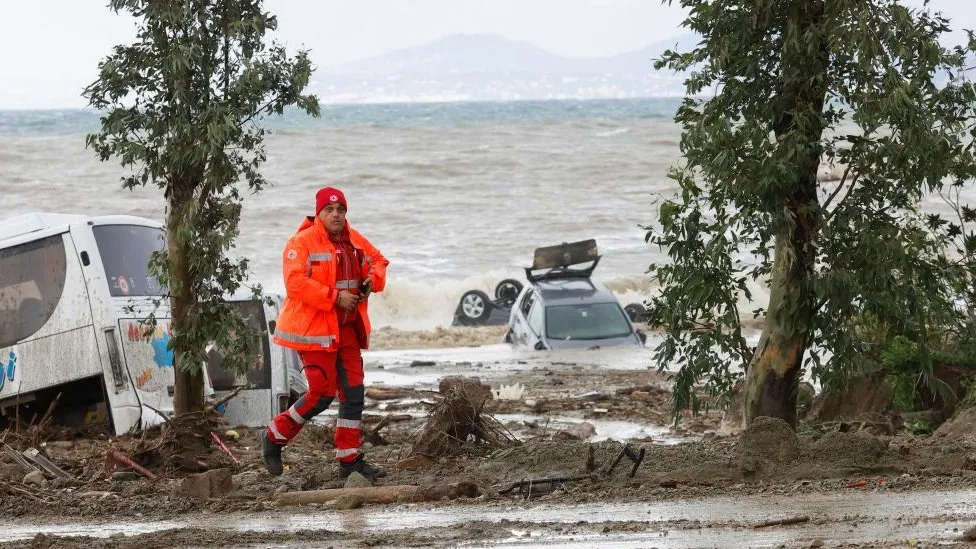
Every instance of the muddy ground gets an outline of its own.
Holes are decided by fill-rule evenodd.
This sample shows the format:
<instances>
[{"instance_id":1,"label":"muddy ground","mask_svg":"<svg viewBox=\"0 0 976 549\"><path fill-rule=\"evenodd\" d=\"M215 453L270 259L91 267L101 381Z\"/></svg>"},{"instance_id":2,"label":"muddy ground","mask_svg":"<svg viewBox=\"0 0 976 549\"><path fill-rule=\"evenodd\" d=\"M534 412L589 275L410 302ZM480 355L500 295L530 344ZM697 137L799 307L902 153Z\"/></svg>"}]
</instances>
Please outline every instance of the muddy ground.
<instances>
[{"instance_id":1,"label":"muddy ground","mask_svg":"<svg viewBox=\"0 0 976 549\"><path fill-rule=\"evenodd\" d=\"M495 436L491 442L468 439L456 455L428 459L410 454L441 395L427 387L390 387L370 392L365 416L368 458L391 471L377 486L439 486L462 482L474 483L480 496L418 503L366 504L360 509L357 500L289 507L278 504L282 493L344 487L332 470L332 414L306 428L283 455L288 468L282 477L271 477L264 471L257 443L258 430L225 425L216 431L239 463L207 441L185 451L165 455L166 429L118 438L97 430L23 429L2 434L8 447L23 452L34 446L68 474L63 478L27 479L10 452L0 453L0 512L14 528L0 537L0 547L434 547L526 544L526 539L617 539L607 546L639 547L664 543L624 543L643 536L717 529L750 534L760 528L790 528L786 525L762 525L762 516L737 514L734 505L725 516L708 515L697 519L637 520L598 510L607 505L655 505L722 498L779 501L769 507L767 520L793 519L838 531L855 529L872 519L856 515L795 516L783 500L863 494L886 496L957 493L976 490L976 440L882 432L871 423L845 422L803 426L799 436L779 421L759 421L743 434L722 429L720 413L705 414L669 429L667 378L651 370L586 369L572 364L551 364L496 377L490 387L521 384L526 389L488 400L482 411ZM939 511L921 520L949 522L958 531L918 537L898 531L854 543L798 536L778 546L917 547L931 543L965 545L961 535L974 511L972 507L953 513ZM459 516L448 525L410 523L378 531L368 527L370 515L388 513L393 509L410 512L448 512ZM183 486L193 469L229 469L233 485L204 498ZM513 509L544 509L598 509L584 520L520 520L507 514ZM598 436L596 426L637 424L652 427L625 441ZM105 457L111 449L133 458L158 476L150 480ZM341 528L294 522L291 517L320 513L344 521ZM519 481L566 476L572 480L539 483L501 493ZM638 466L626 455L610 470L625 445L645 455ZM111 535L107 524L132 526ZM247 532L250 521L260 521L263 527Z\"/></svg>"}]
</instances>

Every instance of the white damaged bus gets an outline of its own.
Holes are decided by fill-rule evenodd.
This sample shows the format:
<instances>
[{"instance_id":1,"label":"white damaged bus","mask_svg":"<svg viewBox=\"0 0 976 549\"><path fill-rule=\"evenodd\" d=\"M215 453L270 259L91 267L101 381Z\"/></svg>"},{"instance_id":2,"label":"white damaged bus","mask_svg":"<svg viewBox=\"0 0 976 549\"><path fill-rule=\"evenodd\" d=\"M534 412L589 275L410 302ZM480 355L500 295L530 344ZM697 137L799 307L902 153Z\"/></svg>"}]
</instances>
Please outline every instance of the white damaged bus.
<instances>
[{"instance_id":1,"label":"white damaged bus","mask_svg":"<svg viewBox=\"0 0 976 549\"><path fill-rule=\"evenodd\" d=\"M167 301L155 310L155 302L166 292L146 270L150 255L164 246L165 234L159 222L132 216L98 216L30 213L0 223L0 425L15 419L28 423L43 416L57 397L58 403L52 408L55 422L67 425L108 423L117 435L153 426L173 411L174 378ZM300 363L294 352L274 344L271 338L281 299L273 295L272 304L249 298L231 299L252 326L263 334L262 344L245 375L224 371L219 352L209 351L205 378L216 399L239 387L244 389L226 404L224 412L231 425L262 426L306 390ZM157 323L151 334L143 321L154 309Z\"/></svg>"}]
</instances>

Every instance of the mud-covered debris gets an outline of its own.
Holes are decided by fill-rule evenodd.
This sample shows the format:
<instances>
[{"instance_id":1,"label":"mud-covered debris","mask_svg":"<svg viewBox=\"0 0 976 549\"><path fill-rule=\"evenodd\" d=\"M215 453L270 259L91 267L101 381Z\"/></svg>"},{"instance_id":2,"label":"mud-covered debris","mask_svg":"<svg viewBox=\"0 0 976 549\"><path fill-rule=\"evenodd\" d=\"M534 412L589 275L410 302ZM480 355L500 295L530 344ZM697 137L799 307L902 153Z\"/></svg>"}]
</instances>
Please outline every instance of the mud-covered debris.
<instances>
[{"instance_id":1,"label":"mud-covered debris","mask_svg":"<svg viewBox=\"0 0 976 549\"><path fill-rule=\"evenodd\" d=\"M379 401L401 399L410 397L413 393L411 390L397 387L368 387L365 391L365 396L370 399Z\"/></svg>"},{"instance_id":2,"label":"mud-covered debris","mask_svg":"<svg viewBox=\"0 0 976 549\"><path fill-rule=\"evenodd\" d=\"M750 472L757 472L768 467L791 462L800 455L800 444L796 434L786 422L780 419L761 416L754 419L750 426L743 431L739 437L738 446L738 464L744 470Z\"/></svg>"},{"instance_id":3,"label":"mud-covered debris","mask_svg":"<svg viewBox=\"0 0 976 549\"><path fill-rule=\"evenodd\" d=\"M827 464L839 466L865 466L873 464L886 453L887 447L885 442L866 432L828 432L811 445L812 454L818 457L819 461Z\"/></svg>"},{"instance_id":4,"label":"mud-covered debris","mask_svg":"<svg viewBox=\"0 0 976 549\"><path fill-rule=\"evenodd\" d=\"M231 469L216 469L199 474L187 476L182 480L179 491L181 495L204 499L222 497L234 491L233 475Z\"/></svg>"}]
</instances>

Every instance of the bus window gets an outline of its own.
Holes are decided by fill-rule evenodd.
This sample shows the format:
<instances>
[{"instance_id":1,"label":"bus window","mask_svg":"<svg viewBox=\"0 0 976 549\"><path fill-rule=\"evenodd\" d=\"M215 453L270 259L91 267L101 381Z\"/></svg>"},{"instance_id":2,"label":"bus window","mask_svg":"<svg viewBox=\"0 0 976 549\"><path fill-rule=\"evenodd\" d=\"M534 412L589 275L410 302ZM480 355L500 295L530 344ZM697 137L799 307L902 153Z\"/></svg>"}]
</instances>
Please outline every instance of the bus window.
<instances>
[{"instance_id":1,"label":"bus window","mask_svg":"<svg viewBox=\"0 0 976 549\"><path fill-rule=\"evenodd\" d=\"M239 373L231 371L224 366L221 350L214 345L208 350L206 367L213 389L217 391L231 390L238 386L244 386L250 389L267 389L271 387L271 369L270 346L266 333L266 326L263 305L260 300L232 301L238 313L243 317L250 328L259 334L259 341L255 341L255 347L252 355L248 357L246 361L249 367L243 375Z\"/></svg>"},{"instance_id":2,"label":"bus window","mask_svg":"<svg viewBox=\"0 0 976 549\"><path fill-rule=\"evenodd\" d=\"M165 245L165 233L158 228L134 225L99 225L92 228L101 258L111 295L115 297L134 296L157 296L167 294L155 277L149 274L148 265L153 252L162 251Z\"/></svg>"},{"instance_id":3,"label":"bus window","mask_svg":"<svg viewBox=\"0 0 976 549\"><path fill-rule=\"evenodd\" d=\"M28 338L39 330L53 314L60 300L65 285L67 269L63 235L56 235L50 237L0 250L0 347L6 347Z\"/></svg>"}]
</instances>

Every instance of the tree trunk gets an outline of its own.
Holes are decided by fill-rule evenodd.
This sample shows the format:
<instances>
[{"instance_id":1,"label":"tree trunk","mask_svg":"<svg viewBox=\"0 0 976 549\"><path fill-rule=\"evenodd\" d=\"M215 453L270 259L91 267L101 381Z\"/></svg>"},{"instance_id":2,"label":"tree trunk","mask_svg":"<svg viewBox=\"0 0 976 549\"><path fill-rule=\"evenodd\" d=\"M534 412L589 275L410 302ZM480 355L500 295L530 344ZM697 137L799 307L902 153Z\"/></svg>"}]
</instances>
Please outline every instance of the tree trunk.
<instances>
[{"instance_id":1,"label":"tree trunk","mask_svg":"<svg viewBox=\"0 0 976 549\"><path fill-rule=\"evenodd\" d=\"M167 220L167 239L171 297L171 327L174 334L184 333L184 328L190 325L190 315L195 299L193 292L187 243L178 235L187 233L187 226L190 222L186 213L193 195L188 185L174 184L170 196ZM203 375L201 366L188 363L184 358L186 349L179 345L173 349L174 383L174 413L178 415L190 412L202 411L204 406L204 388Z\"/></svg>"},{"instance_id":2,"label":"tree trunk","mask_svg":"<svg viewBox=\"0 0 976 549\"><path fill-rule=\"evenodd\" d=\"M803 40L798 38L823 21L823 1L809 0L797 3L797 11L792 14L792 32L785 31L782 63L783 97L787 106L774 127L782 151L795 158L795 175L784 194L785 221L777 233L766 324L758 346L747 369L743 419L747 427L755 417L764 416L782 419L795 429L797 392L803 357L815 312L810 284L816 259L816 239L820 228L821 216L816 177L820 161L823 120L808 113L822 113L825 102L828 58L826 45L821 42L820 55L810 56ZM800 116L805 117L802 124L796 121Z\"/></svg>"},{"instance_id":3,"label":"tree trunk","mask_svg":"<svg viewBox=\"0 0 976 549\"><path fill-rule=\"evenodd\" d=\"M797 393L801 364L812 314L809 297L805 285L807 277L806 266L797 261L793 253L795 243L790 235L781 234L777 237L767 321L761 339L747 371L743 417L746 425L750 424L755 417L764 416L779 418L795 428Z\"/></svg>"}]
</instances>

